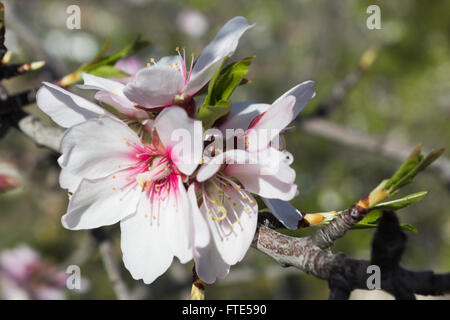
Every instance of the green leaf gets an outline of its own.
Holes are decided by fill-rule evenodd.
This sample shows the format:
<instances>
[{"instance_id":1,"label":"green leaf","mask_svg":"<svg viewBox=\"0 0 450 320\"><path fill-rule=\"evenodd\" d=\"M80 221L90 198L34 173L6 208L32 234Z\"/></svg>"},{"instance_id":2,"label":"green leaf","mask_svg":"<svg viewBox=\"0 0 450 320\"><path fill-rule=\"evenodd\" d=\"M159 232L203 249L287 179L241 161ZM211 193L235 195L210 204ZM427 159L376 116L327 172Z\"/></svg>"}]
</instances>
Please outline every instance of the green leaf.
<instances>
[{"instance_id":1,"label":"green leaf","mask_svg":"<svg viewBox=\"0 0 450 320\"><path fill-rule=\"evenodd\" d=\"M80 82L82 79L81 73L84 72L103 77L123 77L128 75L120 71L113 67L118 60L126 57L151 44L151 41L142 41L138 36L135 41L127 46L109 55L105 56L106 51L110 48L110 41L107 41L100 51L97 54L89 63L83 65L72 73L65 76L58 81L58 85L65 87Z\"/></svg>"},{"instance_id":2,"label":"green leaf","mask_svg":"<svg viewBox=\"0 0 450 320\"><path fill-rule=\"evenodd\" d=\"M198 119L202 121L204 129L210 128L216 120L225 115L231 110L231 104L228 100L235 89L241 82L248 71L248 69L254 57L248 57L229 65L224 68L223 67L228 60L228 58L224 59L221 65L215 72L209 83L206 97L203 104L198 113Z\"/></svg>"},{"instance_id":3,"label":"green leaf","mask_svg":"<svg viewBox=\"0 0 450 320\"><path fill-rule=\"evenodd\" d=\"M418 229L413 226L409 224L403 224L399 226L403 229L402 230L410 232L417 233L418 231Z\"/></svg>"},{"instance_id":4,"label":"green leaf","mask_svg":"<svg viewBox=\"0 0 450 320\"><path fill-rule=\"evenodd\" d=\"M394 200L377 204L374 208L374 209L385 210L393 210L393 211L406 207L419 201L424 198L427 193L426 191L421 191L423 192L418 192L399 199Z\"/></svg>"},{"instance_id":5,"label":"green leaf","mask_svg":"<svg viewBox=\"0 0 450 320\"><path fill-rule=\"evenodd\" d=\"M361 221L354 225L352 229L356 230L357 229L373 229L378 227L378 223L362 223ZM400 227L403 230L409 232L417 233L418 231L418 229L413 226L409 224L401 224Z\"/></svg>"},{"instance_id":6,"label":"green leaf","mask_svg":"<svg viewBox=\"0 0 450 320\"><path fill-rule=\"evenodd\" d=\"M227 101L222 101L213 106L209 105L203 105L201 109L200 109L198 113L197 118L202 121L202 122L204 129L209 129L207 128L213 127L212 126L216 120L225 115L231 110L231 103Z\"/></svg>"},{"instance_id":7,"label":"green leaf","mask_svg":"<svg viewBox=\"0 0 450 320\"><path fill-rule=\"evenodd\" d=\"M360 221L356 224L369 224L376 223L377 220L381 218L382 214L382 211L380 210L371 210L371 211L367 213L365 217Z\"/></svg>"},{"instance_id":8,"label":"green leaf","mask_svg":"<svg viewBox=\"0 0 450 320\"><path fill-rule=\"evenodd\" d=\"M227 101L230 97L233 92L243 79L248 72L249 67L255 56L251 56L243 59L237 62L232 64L225 67L215 82L210 99L210 104L213 105L217 102L222 101Z\"/></svg>"},{"instance_id":9,"label":"green leaf","mask_svg":"<svg viewBox=\"0 0 450 320\"><path fill-rule=\"evenodd\" d=\"M99 61L104 57L106 53L109 49L112 43L112 41L111 37L108 37L108 38L104 45L103 46L96 55L88 64L92 65Z\"/></svg>"},{"instance_id":10,"label":"green leaf","mask_svg":"<svg viewBox=\"0 0 450 320\"><path fill-rule=\"evenodd\" d=\"M80 68L81 71L88 72L93 68L103 65L114 65L118 60L126 57L151 44L151 42L149 41L140 40L140 36L138 36L134 42L119 50L98 60L97 56L89 63L85 66ZM100 52L101 52L105 49L103 48Z\"/></svg>"},{"instance_id":11,"label":"green leaf","mask_svg":"<svg viewBox=\"0 0 450 320\"><path fill-rule=\"evenodd\" d=\"M220 66L217 68L212 77L210 81L209 80L207 95L202 106L211 106L211 99L212 97L215 84L222 70L222 68L229 58L227 56L222 62Z\"/></svg>"},{"instance_id":12,"label":"green leaf","mask_svg":"<svg viewBox=\"0 0 450 320\"><path fill-rule=\"evenodd\" d=\"M124 77L128 76L128 74L112 66L108 65L99 65L101 66L97 66L89 71L90 74L100 77L107 78L117 78Z\"/></svg>"},{"instance_id":13,"label":"green leaf","mask_svg":"<svg viewBox=\"0 0 450 320\"><path fill-rule=\"evenodd\" d=\"M419 144L391 178L388 182L385 187L391 195L397 191L400 188L407 184L411 183L416 175L421 171L422 171L430 165L436 160L440 157L445 150L443 148L435 151L430 152L425 158L421 152L421 148L422 144Z\"/></svg>"},{"instance_id":14,"label":"green leaf","mask_svg":"<svg viewBox=\"0 0 450 320\"><path fill-rule=\"evenodd\" d=\"M395 191L400 185L405 183L407 178L410 174L419 164L423 157L421 150L422 144L418 144L408 157L390 179L386 184L385 189Z\"/></svg>"}]
</instances>

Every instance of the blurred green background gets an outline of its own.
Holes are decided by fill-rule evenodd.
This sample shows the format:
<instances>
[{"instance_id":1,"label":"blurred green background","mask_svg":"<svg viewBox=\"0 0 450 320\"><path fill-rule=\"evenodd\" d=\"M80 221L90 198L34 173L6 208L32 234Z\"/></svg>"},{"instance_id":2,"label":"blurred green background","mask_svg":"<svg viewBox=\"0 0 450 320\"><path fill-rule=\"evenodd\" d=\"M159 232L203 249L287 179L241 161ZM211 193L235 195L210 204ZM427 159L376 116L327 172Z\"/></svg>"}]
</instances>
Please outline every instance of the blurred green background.
<instances>
[{"instance_id":1,"label":"blurred green background","mask_svg":"<svg viewBox=\"0 0 450 320\"><path fill-rule=\"evenodd\" d=\"M175 1L171 0L87 1L52 0L44 1L4 1L6 9L6 46L14 53L13 62L46 60L59 75L67 74L92 58L110 36L116 49L122 47L139 35L154 42L152 46L139 52L142 61L174 54L175 46L185 46L197 55L226 21L241 14L257 26L243 36L234 58L256 55L247 77L253 82L235 91L233 100L252 100L270 103L296 84L309 79L316 81L317 95L300 116L313 113L318 104L327 100L334 86L357 67L361 56L368 47L378 47L377 59L339 106L328 115L328 120L343 127L376 136L387 141L393 140L412 146L422 141L427 150L450 146L450 1L387 1L277 0L235 1L201 0ZM80 264L83 277L90 281L90 289L82 294L68 292L68 298L102 299L115 298L98 254L87 232L65 230L59 221L67 205L66 193L58 185L59 168L55 164L57 155L38 146L12 128L0 143L0 158L16 166L23 180L21 189L0 196L0 250L26 243L40 252L48 260L59 264L63 270L69 261ZM300 194L292 203L303 212L315 212L346 208L365 195L384 178L389 177L399 165L398 161L306 133L301 127L287 133L288 148L294 155ZM403 191L403 195L428 189L428 195L419 203L398 213L402 223L412 224L420 231L410 235L402 264L413 269L432 269L439 272L450 271L450 202L449 191L434 172L426 172ZM232 268L229 277L206 289L208 299L324 299L328 297L327 283L290 268L284 269L259 252L250 249L244 261ZM191 263L185 266L175 263L168 273L148 287L133 280L121 263L123 275L136 294L153 299L188 298ZM369 258L372 230L351 231L332 248L355 258ZM39 86L40 81L49 80L50 74L45 70L4 82L11 93ZM66 7L77 3L81 9L81 30L67 30L66 25ZM366 8L372 4L380 5L382 30L369 30L366 26ZM360 299L390 298L378 292L356 291L351 297ZM116 226L105 228L114 237L116 254L120 258L119 233ZM35 105L26 110L41 115ZM298 235L310 234L313 230L299 230Z\"/></svg>"}]
</instances>

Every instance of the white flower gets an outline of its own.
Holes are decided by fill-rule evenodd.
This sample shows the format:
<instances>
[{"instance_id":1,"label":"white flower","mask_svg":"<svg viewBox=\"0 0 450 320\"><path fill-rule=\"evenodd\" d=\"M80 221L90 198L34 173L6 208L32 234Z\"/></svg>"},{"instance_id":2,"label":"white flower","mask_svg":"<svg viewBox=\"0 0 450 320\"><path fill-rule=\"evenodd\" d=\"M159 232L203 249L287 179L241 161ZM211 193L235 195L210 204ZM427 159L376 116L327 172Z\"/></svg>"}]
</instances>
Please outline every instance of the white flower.
<instances>
[{"instance_id":1,"label":"white flower","mask_svg":"<svg viewBox=\"0 0 450 320\"><path fill-rule=\"evenodd\" d=\"M229 21L224 25L210 44L204 48L195 65L193 65L193 57L189 68L186 64L186 59L185 54L176 56L171 56L162 58L154 65L148 68L143 69L136 74L136 83L129 83L124 90L124 94L132 101L143 107L151 109L159 107L165 107L173 105L185 105L190 103L194 95L208 83L216 69L220 66L224 58L231 56L236 49L239 39L245 31L254 26L248 24L246 19L242 17L235 17Z\"/></svg>"},{"instance_id":2,"label":"white flower","mask_svg":"<svg viewBox=\"0 0 450 320\"><path fill-rule=\"evenodd\" d=\"M63 156L60 165L74 177L79 177L83 179L72 195L67 212L62 219L63 226L72 230L89 229L121 222L121 243L124 263L135 279L143 279L145 283L150 283L164 272L170 265L175 255L183 264L192 259L193 241L192 215L186 190L183 184L187 176L193 173L201 159L202 145L201 122L188 117L186 111L178 107L164 109L155 120L152 143L148 144L144 142L127 126L121 121L108 117L89 120L71 128L64 137L62 144ZM185 129L198 143L193 144L192 150L185 148L178 141L173 139L172 132L178 129ZM66 181L65 185L70 185L71 181ZM180 146L184 152L179 152Z\"/></svg>"}]
</instances>

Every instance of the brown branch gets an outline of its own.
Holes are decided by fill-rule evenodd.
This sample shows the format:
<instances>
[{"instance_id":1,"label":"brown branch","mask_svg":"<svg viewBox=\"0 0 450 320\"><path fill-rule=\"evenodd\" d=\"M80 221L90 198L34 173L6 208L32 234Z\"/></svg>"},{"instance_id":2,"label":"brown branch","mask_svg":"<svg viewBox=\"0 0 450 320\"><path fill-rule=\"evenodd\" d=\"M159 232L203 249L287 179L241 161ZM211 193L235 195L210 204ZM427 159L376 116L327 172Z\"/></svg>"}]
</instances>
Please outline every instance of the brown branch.
<instances>
[{"instance_id":1,"label":"brown branch","mask_svg":"<svg viewBox=\"0 0 450 320\"><path fill-rule=\"evenodd\" d=\"M431 295L440 295L450 292L450 274L436 274L430 271L410 271L398 265L403 249L404 241L398 241L399 234L403 234L398 225L398 221L393 213L387 213L383 217L373 242L372 261L351 259L340 253L334 254L317 246L314 241L314 236L298 238L287 236L277 232L259 223L252 245L255 248L271 257L283 267L294 267L304 272L329 282L331 292L330 299L347 299L353 289L367 289L368 266L375 264L381 268L381 289L393 294L397 299L414 299L414 294ZM406 235L401 236L405 241ZM389 250L392 246L395 250Z\"/></svg>"}]
</instances>

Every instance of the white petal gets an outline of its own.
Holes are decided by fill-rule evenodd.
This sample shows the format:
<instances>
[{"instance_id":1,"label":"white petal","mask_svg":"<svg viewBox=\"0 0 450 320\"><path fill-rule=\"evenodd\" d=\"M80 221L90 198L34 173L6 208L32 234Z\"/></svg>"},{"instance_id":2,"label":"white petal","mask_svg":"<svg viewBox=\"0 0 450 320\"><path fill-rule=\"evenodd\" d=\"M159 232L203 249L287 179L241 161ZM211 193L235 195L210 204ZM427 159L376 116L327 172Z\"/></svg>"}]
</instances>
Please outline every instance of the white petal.
<instances>
[{"instance_id":1,"label":"white petal","mask_svg":"<svg viewBox=\"0 0 450 320\"><path fill-rule=\"evenodd\" d=\"M244 33L245 31L254 26L255 25L249 25L247 20L242 17L235 17L227 22L219 31L211 43L206 46L199 57L193 69L190 81L189 80L187 93L193 95L203 87L211 78L216 69L220 66L224 58L232 55L236 49L240 38Z\"/></svg>"},{"instance_id":2,"label":"white petal","mask_svg":"<svg viewBox=\"0 0 450 320\"><path fill-rule=\"evenodd\" d=\"M121 121L108 117L104 117L97 119L89 120L68 130L62 141L62 148L65 155L65 166L71 173L84 178L93 179L104 177L119 169L136 162L136 153L139 153L138 149L143 147L138 135ZM66 150L72 147L70 154L66 155Z\"/></svg>"},{"instance_id":3,"label":"white petal","mask_svg":"<svg viewBox=\"0 0 450 320\"><path fill-rule=\"evenodd\" d=\"M297 187L294 183L295 179L295 170L289 167L287 163L282 160L283 153L272 148L268 148L258 155L258 159L252 164L230 164L223 170L226 174L236 177L244 186L247 191L258 194L263 197L279 199L288 201L297 195Z\"/></svg>"},{"instance_id":4,"label":"white petal","mask_svg":"<svg viewBox=\"0 0 450 320\"><path fill-rule=\"evenodd\" d=\"M192 235L193 237L192 242L194 245L194 250L205 247L209 244L210 240L210 235L209 231L208 226L203 216L200 211L198 205L194 182L188 187L188 193L192 214L193 230ZM195 256L195 250L194 253Z\"/></svg>"},{"instance_id":5,"label":"white petal","mask_svg":"<svg viewBox=\"0 0 450 320\"><path fill-rule=\"evenodd\" d=\"M185 263L191 260L193 256L193 246L192 239L193 226L190 204L188 196L184 186L179 175L171 181L170 190L168 200L161 204L160 218L163 215L166 222L164 227L168 243L174 255L179 259L181 263Z\"/></svg>"},{"instance_id":6,"label":"white petal","mask_svg":"<svg viewBox=\"0 0 450 320\"><path fill-rule=\"evenodd\" d=\"M296 101L293 110L293 116L292 120L294 120L297 116L303 109L310 100L315 96L314 85L314 81L309 80L299 84L288 91L275 101L274 104L285 98L287 96L291 95L295 97Z\"/></svg>"},{"instance_id":7,"label":"white petal","mask_svg":"<svg viewBox=\"0 0 450 320\"><path fill-rule=\"evenodd\" d=\"M161 217L159 224L151 220L150 199L144 194L142 194L136 214L132 215L121 221L121 247L125 266L130 272L133 278L137 280L141 279L147 284L151 283L166 271L171 264L173 259L173 254L168 246L164 229L165 220Z\"/></svg>"},{"instance_id":8,"label":"white petal","mask_svg":"<svg viewBox=\"0 0 450 320\"><path fill-rule=\"evenodd\" d=\"M64 128L68 128L93 118L106 114L105 110L99 106L81 97L67 91L57 86L47 82L43 82L43 86L38 91L36 95L37 104L41 110L51 117L53 121Z\"/></svg>"},{"instance_id":9,"label":"white petal","mask_svg":"<svg viewBox=\"0 0 450 320\"><path fill-rule=\"evenodd\" d=\"M182 93L185 81L183 75L175 66L171 67L161 64L142 69L136 75L136 82L127 84L124 90L125 96L130 100L144 107L149 108L171 105L173 100L176 95Z\"/></svg>"},{"instance_id":10,"label":"white petal","mask_svg":"<svg viewBox=\"0 0 450 320\"><path fill-rule=\"evenodd\" d=\"M121 83L113 80L95 76L87 73L82 73L82 77L84 81L84 85L79 85L78 87L85 89L92 89L103 90L112 92L114 91L121 92L125 86Z\"/></svg>"},{"instance_id":11,"label":"white petal","mask_svg":"<svg viewBox=\"0 0 450 320\"><path fill-rule=\"evenodd\" d=\"M61 188L66 189L70 192L72 193L76 191L82 180L82 178L71 173L66 169L62 168L60 173L59 180L59 181Z\"/></svg>"},{"instance_id":12,"label":"white petal","mask_svg":"<svg viewBox=\"0 0 450 320\"><path fill-rule=\"evenodd\" d=\"M293 120L293 109L296 100L294 96L287 96L273 104L266 111L252 126L248 131L247 135L248 141L248 151L254 151L259 150L267 147L270 142Z\"/></svg>"},{"instance_id":13,"label":"white petal","mask_svg":"<svg viewBox=\"0 0 450 320\"><path fill-rule=\"evenodd\" d=\"M106 91L98 91L95 95L95 99L111 106L120 112L124 114L130 118L147 118L148 114L143 110L136 108L134 104L130 101L125 96L111 92Z\"/></svg>"},{"instance_id":14,"label":"white petal","mask_svg":"<svg viewBox=\"0 0 450 320\"><path fill-rule=\"evenodd\" d=\"M270 199L262 197L262 199L266 205L275 217L285 226L289 229L294 230L298 229L298 223L303 219L301 214L299 210L292 206L289 202L276 199Z\"/></svg>"},{"instance_id":15,"label":"white petal","mask_svg":"<svg viewBox=\"0 0 450 320\"><path fill-rule=\"evenodd\" d=\"M227 276L229 272L230 266L224 262L219 252L218 251L214 241L211 241L206 247L198 249L198 256L194 257L196 272L200 279L209 284L211 284L215 282L217 278L223 279Z\"/></svg>"},{"instance_id":16,"label":"white petal","mask_svg":"<svg viewBox=\"0 0 450 320\"><path fill-rule=\"evenodd\" d=\"M227 188L225 196L229 196L231 200L224 200L224 205L227 212L227 218L219 222L212 219L207 212L206 206L202 205L201 209L203 214L209 225L216 246L224 262L229 265L233 265L242 260L244 257L253 239L255 232L257 223L258 209L256 201L250 194L245 192L247 198L242 200L242 195L236 190L232 188ZM231 222L232 226L228 223Z\"/></svg>"},{"instance_id":17,"label":"white petal","mask_svg":"<svg viewBox=\"0 0 450 320\"><path fill-rule=\"evenodd\" d=\"M170 152L171 159L182 173L189 175L194 172L201 160L202 156L203 145L202 128L201 121L192 119L188 116L185 110L179 107L171 107L165 109L159 114L155 120L154 125L158 133L158 135L165 148Z\"/></svg>"},{"instance_id":18,"label":"white petal","mask_svg":"<svg viewBox=\"0 0 450 320\"><path fill-rule=\"evenodd\" d=\"M238 129L247 130L252 120L267 110L271 106L268 104L257 103L251 102L236 102L232 104L232 108L226 119L223 124L219 126L220 130L225 133L225 129Z\"/></svg>"},{"instance_id":19,"label":"white petal","mask_svg":"<svg viewBox=\"0 0 450 320\"><path fill-rule=\"evenodd\" d=\"M196 178L198 182L202 182L208 180L217 173L223 164L238 163L247 163L248 159L249 159L249 155L246 151L237 149L238 150L231 150L221 153L214 157L208 162L202 165L197 173Z\"/></svg>"},{"instance_id":20,"label":"white petal","mask_svg":"<svg viewBox=\"0 0 450 320\"><path fill-rule=\"evenodd\" d=\"M136 207L141 193L139 186L131 187L133 186L126 187L129 183L127 177L130 173L128 169L103 178L95 180L83 180L79 186L78 190L74 193L70 200L67 212L62 218L62 222L65 228L73 230L90 229L113 224L128 216L136 212Z\"/></svg>"}]
</instances>

